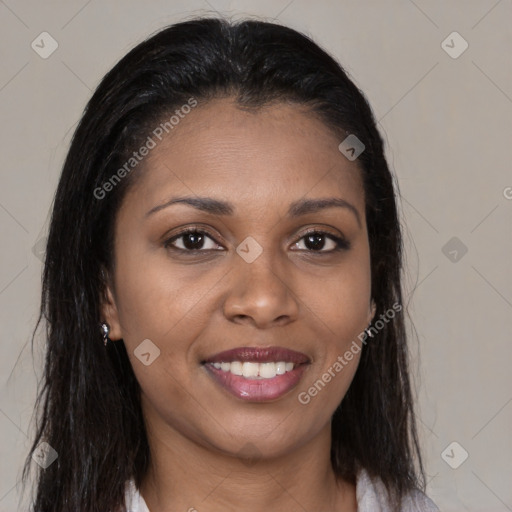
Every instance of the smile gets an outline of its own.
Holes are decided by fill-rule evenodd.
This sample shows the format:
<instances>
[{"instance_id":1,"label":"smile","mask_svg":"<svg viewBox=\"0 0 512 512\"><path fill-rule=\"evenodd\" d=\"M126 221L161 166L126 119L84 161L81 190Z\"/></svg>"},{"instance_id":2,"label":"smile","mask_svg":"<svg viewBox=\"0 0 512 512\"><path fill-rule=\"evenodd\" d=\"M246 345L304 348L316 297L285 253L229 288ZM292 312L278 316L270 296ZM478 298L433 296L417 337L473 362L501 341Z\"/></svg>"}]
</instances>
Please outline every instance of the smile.
<instances>
[{"instance_id":1,"label":"smile","mask_svg":"<svg viewBox=\"0 0 512 512\"><path fill-rule=\"evenodd\" d=\"M262 348L241 347L217 354L202 363L215 383L231 394L242 400L260 402L279 399L297 386L310 361L306 355L295 351L278 347Z\"/></svg>"},{"instance_id":2,"label":"smile","mask_svg":"<svg viewBox=\"0 0 512 512\"><path fill-rule=\"evenodd\" d=\"M283 375L287 372L292 371L295 366L293 362L269 362L263 363L234 361L233 362L211 363L215 368L223 371L232 373L233 375L242 376L248 379L269 379L273 378L277 375Z\"/></svg>"}]
</instances>

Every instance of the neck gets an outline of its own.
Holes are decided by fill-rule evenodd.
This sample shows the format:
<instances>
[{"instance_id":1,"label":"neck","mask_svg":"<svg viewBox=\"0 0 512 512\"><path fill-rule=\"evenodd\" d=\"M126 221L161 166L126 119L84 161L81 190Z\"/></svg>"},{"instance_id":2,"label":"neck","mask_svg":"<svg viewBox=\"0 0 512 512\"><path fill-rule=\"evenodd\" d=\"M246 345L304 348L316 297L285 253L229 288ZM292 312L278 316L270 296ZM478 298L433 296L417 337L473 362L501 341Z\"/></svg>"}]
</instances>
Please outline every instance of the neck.
<instances>
[{"instance_id":1,"label":"neck","mask_svg":"<svg viewBox=\"0 0 512 512\"><path fill-rule=\"evenodd\" d=\"M143 480L140 491L151 512L176 510L204 512L228 512L232 511L257 512L264 510L321 510L343 512L356 512L355 485L336 479L330 461L331 432L328 424L323 431L308 442L290 452L275 458L250 458L258 450L247 444L247 458L238 458L202 445L169 428L155 432L148 431L151 459L149 470Z\"/></svg>"}]
</instances>

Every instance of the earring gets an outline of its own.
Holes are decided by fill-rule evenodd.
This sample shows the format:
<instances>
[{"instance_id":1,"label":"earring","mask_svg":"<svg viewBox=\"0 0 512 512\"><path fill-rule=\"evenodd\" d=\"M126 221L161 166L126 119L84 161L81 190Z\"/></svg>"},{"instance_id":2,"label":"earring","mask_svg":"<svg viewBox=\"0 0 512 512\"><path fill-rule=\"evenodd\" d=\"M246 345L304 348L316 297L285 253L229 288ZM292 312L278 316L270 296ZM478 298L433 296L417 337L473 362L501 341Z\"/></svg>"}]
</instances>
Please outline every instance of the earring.
<instances>
[{"instance_id":1,"label":"earring","mask_svg":"<svg viewBox=\"0 0 512 512\"><path fill-rule=\"evenodd\" d=\"M369 325L365 330L365 334L366 332L367 337L374 338L374 334L371 332L370 328L371 324L369 324Z\"/></svg>"},{"instance_id":2,"label":"earring","mask_svg":"<svg viewBox=\"0 0 512 512\"><path fill-rule=\"evenodd\" d=\"M101 327L103 338L104 346L106 347L109 341L110 341L108 337L110 329L109 325L105 322L103 322L100 327Z\"/></svg>"}]
</instances>

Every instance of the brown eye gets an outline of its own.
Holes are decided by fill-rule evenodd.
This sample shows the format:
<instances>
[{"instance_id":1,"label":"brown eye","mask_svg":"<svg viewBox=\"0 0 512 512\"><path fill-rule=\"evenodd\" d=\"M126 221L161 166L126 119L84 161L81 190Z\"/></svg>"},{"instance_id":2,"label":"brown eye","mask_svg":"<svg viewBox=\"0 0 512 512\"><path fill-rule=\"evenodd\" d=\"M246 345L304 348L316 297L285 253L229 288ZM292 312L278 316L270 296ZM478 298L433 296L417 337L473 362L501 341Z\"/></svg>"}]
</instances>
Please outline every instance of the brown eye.
<instances>
[{"instance_id":1,"label":"brown eye","mask_svg":"<svg viewBox=\"0 0 512 512\"><path fill-rule=\"evenodd\" d=\"M213 250L217 250L219 246L212 237L207 234L206 232L195 229L190 229L181 232L166 241L163 245L167 248L172 248L178 250L192 252L190 251Z\"/></svg>"},{"instance_id":2,"label":"brown eye","mask_svg":"<svg viewBox=\"0 0 512 512\"><path fill-rule=\"evenodd\" d=\"M349 242L339 237L337 237L329 233L321 231L312 231L305 234L299 241L294 244L298 250L304 250L312 252L325 253L329 253L340 250L349 248L350 246ZM302 249L300 246L302 239L305 249Z\"/></svg>"}]
</instances>

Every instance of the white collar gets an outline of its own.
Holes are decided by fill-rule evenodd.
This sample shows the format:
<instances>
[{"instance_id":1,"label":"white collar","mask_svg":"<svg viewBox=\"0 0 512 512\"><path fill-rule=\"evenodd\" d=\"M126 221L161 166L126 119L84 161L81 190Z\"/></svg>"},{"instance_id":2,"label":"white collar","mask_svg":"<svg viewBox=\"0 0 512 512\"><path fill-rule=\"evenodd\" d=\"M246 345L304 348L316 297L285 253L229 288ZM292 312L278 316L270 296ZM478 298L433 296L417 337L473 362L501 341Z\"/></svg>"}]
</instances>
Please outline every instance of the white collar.
<instances>
[{"instance_id":1,"label":"white collar","mask_svg":"<svg viewBox=\"0 0 512 512\"><path fill-rule=\"evenodd\" d=\"M358 507L358 512L392 512L388 500L386 489L381 479L371 478L365 470L361 469L357 475L356 484L356 495ZM401 512L439 512L437 506L424 494L420 491L416 490L407 495L402 502ZM134 480L127 481L125 497L127 512L150 512L148 507L135 485Z\"/></svg>"}]
</instances>

